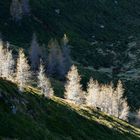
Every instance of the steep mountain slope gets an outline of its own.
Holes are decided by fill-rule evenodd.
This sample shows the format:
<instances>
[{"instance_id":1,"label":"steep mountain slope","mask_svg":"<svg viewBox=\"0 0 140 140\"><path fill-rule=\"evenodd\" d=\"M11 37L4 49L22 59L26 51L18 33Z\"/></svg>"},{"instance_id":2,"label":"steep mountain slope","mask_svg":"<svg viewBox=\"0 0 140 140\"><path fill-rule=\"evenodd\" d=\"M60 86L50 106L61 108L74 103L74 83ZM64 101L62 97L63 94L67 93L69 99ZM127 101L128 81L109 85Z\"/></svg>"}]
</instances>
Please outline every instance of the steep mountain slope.
<instances>
[{"instance_id":1,"label":"steep mountain slope","mask_svg":"<svg viewBox=\"0 0 140 140\"><path fill-rule=\"evenodd\" d=\"M139 25L139 21L140 1L138 0L121 1L103 0L93 0L95 1L87 0L75 0L77 1L57 0L30 0L31 10L31 15L29 18L25 17L20 24L16 24L12 22L10 14L10 6L11 0L0 1L0 31L2 35L3 40L8 41L12 44L16 45L17 48L20 47L26 48L27 53L28 52L33 32L36 32L38 36L41 45L45 43L45 46L47 46L49 40L53 37L60 39L66 32L70 40L71 48L73 60L77 62L81 65L85 67L90 66L93 70L93 66L97 71L98 68L98 73L103 73L111 78L110 80L122 79L126 82L126 86L127 88L131 87L128 83L139 85L139 42L138 44L140 30ZM137 90L133 89L137 99L140 100L138 95ZM135 100L129 104L134 107L136 100ZM103 77L101 81L106 81ZM129 97L131 93L127 93L128 97ZM139 102L136 108L140 106ZM84 69L87 70L88 68Z\"/></svg>"},{"instance_id":2,"label":"steep mountain slope","mask_svg":"<svg viewBox=\"0 0 140 140\"><path fill-rule=\"evenodd\" d=\"M51 100L46 99L39 95L39 91L35 89L29 87L25 93L18 93L17 87L13 84L7 81L1 79L0 82L0 124L0 139L4 139L8 138L21 140L24 139L29 140L33 139L38 140L80 140L94 140L92 139L101 140L117 140L140 140L140 129L134 127L130 125L125 122L112 117L110 117L100 112L89 108L77 106L71 103L67 103L65 100L55 97Z\"/></svg>"},{"instance_id":3,"label":"steep mountain slope","mask_svg":"<svg viewBox=\"0 0 140 140\"><path fill-rule=\"evenodd\" d=\"M77 64L83 79L82 82L85 88L87 82L92 75L94 79L98 79L100 83L106 83L111 81L111 80L115 83L118 79L122 79L124 83L126 91L125 96L127 97L129 105L132 111L140 108L140 97L139 90L140 92L139 69L139 58L140 60L139 48L140 18L140 0L125 0L121 1L113 0L68 0L30 0L31 10L31 17L24 17L20 24L14 23L11 19L10 12L9 12L11 0L5 0L0 2L0 32L2 33L2 37L4 41L9 41L13 49L16 50L20 47L24 47L27 53L28 53L33 32L36 32L39 40L40 45L43 45L47 48L48 41L53 37L58 39L62 38L63 34L66 33L70 40L71 49L72 53L71 53L74 63ZM61 90L60 86L64 83L55 80L53 84L55 88L57 96L63 97L62 96L63 87ZM38 128L39 123L35 124ZM43 129L39 131L43 133ZM10 133L9 137L13 135ZM57 106L56 102L53 103ZM12 136L16 138L16 135ZM6 128L5 133L6 135Z\"/></svg>"},{"instance_id":4,"label":"steep mountain slope","mask_svg":"<svg viewBox=\"0 0 140 140\"><path fill-rule=\"evenodd\" d=\"M22 25L18 26L12 23L9 11L11 0L0 1L0 7L1 11L0 16L0 29L3 34L5 39L10 41L21 46L28 47L28 43L30 42L33 30L37 32L41 42L46 43L47 45L48 40L53 37L62 37L64 33L67 33L70 38L71 42L73 46L72 51L72 55L75 60L87 66L88 65L93 66L97 68L101 66L105 67L109 67L114 65L118 65L118 62L116 62L116 59L121 63L125 62L127 58L125 52L128 47L128 43L135 39L139 39L139 31L140 33L139 24L139 18L140 2L137 0L133 1L133 0L126 1L98 0L93 1L89 0L85 1L85 0L68 1L64 0L57 1L57 0L48 1L50 0L40 0L36 1L34 0L30 0L31 7L32 11L32 15L30 19L23 20Z\"/></svg>"}]
</instances>

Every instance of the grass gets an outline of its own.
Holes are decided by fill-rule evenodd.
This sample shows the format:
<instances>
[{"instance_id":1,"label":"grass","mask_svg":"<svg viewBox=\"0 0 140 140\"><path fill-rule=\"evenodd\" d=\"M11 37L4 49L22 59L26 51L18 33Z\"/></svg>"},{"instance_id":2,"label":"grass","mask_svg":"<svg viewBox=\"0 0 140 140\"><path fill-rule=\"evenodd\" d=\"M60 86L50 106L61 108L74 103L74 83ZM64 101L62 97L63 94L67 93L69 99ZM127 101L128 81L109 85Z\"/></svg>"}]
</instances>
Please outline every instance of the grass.
<instances>
[{"instance_id":1,"label":"grass","mask_svg":"<svg viewBox=\"0 0 140 140\"><path fill-rule=\"evenodd\" d=\"M111 0L93 0L95 1L87 0L88 1L80 0L71 1L63 0L30 0L32 14L30 18L24 17L20 24L16 24L11 21L11 17L9 11L10 4L11 0L0 0L0 31L2 35L4 41L9 41L13 46L15 55L19 47L23 47L28 52L33 32L36 32L39 40L40 45L45 44L46 48L49 40L54 37L60 40L64 33L66 33L70 40L71 49L71 53L73 60L79 64L78 67L83 80L82 79L82 83L85 90L87 82L91 76L96 79L101 83L109 83L112 79L103 73L92 70L87 69L87 65L97 69L101 67L107 67L116 66L116 59L122 67L129 62L125 53L128 48L128 42L139 40L139 34L140 30L139 26L139 22L140 0L118 1L118 4ZM131 107L131 110L137 110L140 106L139 99L140 101L139 90L140 81L130 81L125 81L125 86L126 92L125 94L128 99L129 106ZM57 97L63 97L64 88L64 84L63 82L52 79L52 84L54 88ZM106 54L105 56L97 51L101 48ZM60 9L60 15L55 13L55 9ZM116 53L117 57L113 55L108 51L113 51ZM115 75L113 80L116 82L119 78ZM98 43L94 45L89 45L96 40ZM104 29L100 29L100 25L104 25L106 27ZM129 35L134 37L132 39L128 39ZM93 40L92 36L96 36ZM113 43L113 47L109 45ZM9 94L13 90L9 90ZM6 106L2 106L7 110ZM14 95L18 91L15 91Z\"/></svg>"},{"instance_id":2,"label":"grass","mask_svg":"<svg viewBox=\"0 0 140 140\"><path fill-rule=\"evenodd\" d=\"M50 100L46 99L42 96L38 94L38 90L29 88L23 93L19 94L16 85L4 80L0 80L1 97L0 100L0 133L1 139L7 138L23 140L65 140L112 140L112 136L114 140L140 140L140 129L130 125L123 121L109 116L103 113L93 109L84 106L82 107L76 105L68 102L58 97L54 97ZM17 112L16 114L12 113L11 106L16 106Z\"/></svg>"}]
</instances>

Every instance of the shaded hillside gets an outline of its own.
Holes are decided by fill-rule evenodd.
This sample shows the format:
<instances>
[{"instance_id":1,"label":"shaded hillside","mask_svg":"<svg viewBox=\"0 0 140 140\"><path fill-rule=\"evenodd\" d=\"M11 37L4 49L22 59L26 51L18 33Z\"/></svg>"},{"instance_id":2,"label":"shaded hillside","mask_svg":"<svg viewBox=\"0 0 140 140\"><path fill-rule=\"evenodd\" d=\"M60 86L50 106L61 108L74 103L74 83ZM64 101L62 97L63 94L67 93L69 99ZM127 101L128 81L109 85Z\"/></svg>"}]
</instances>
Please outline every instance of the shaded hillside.
<instances>
[{"instance_id":1,"label":"shaded hillside","mask_svg":"<svg viewBox=\"0 0 140 140\"><path fill-rule=\"evenodd\" d=\"M31 4L32 14L31 18L23 20L21 25L18 26L12 23L9 11L10 4L11 0L0 1L0 7L1 11L0 16L0 29L3 34L5 39L10 41L23 47L28 47L28 43L30 42L32 33L33 31L37 31L40 42L47 44L48 40L52 37L62 37L64 33L67 33L70 38L71 42L73 46L72 51L72 55L75 60L85 65L89 65L93 66L97 68L101 66L105 67L109 67L113 65L119 65L115 62L117 58L120 63L123 63L127 57L126 55L124 58L124 52L126 51L128 43L135 39L139 38L139 31L140 33L139 24L139 18L140 2L137 0L133 1L131 0L127 1L97 0L93 1L87 0L88 1L83 0L69 1L63 0L59 1L55 0L50 1L48 0L37 0L39 1L31 0L30 2ZM115 59L109 59L113 57ZM56 12L59 10L59 13ZM114 53L116 54L114 57Z\"/></svg>"},{"instance_id":2,"label":"shaded hillside","mask_svg":"<svg viewBox=\"0 0 140 140\"><path fill-rule=\"evenodd\" d=\"M92 109L83 107L81 108L71 103L69 104L62 99L55 97L51 100L48 100L38 94L40 92L35 89L27 88L27 92L19 94L17 87L13 84L3 80L0 80L0 119L1 117L0 126L0 133L1 139L6 138L11 138L31 140L31 139L40 140L57 140L67 140L65 139L72 140L94 140L92 139L101 140L112 140L112 138L115 140L140 140L140 130L130 125L125 122L112 117L110 117L102 113Z\"/></svg>"},{"instance_id":3,"label":"shaded hillside","mask_svg":"<svg viewBox=\"0 0 140 140\"><path fill-rule=\"evenodd\" d=\"M2 33L2 39L5 41L9 41L13 49L18 50L19 47L24 47L27 54L28 52L33 32L36 32L39 42L42 47L43 43L46 48L47 48L48 41L53 37L58 39L62 38L63 34L66 33L70 40L71 49L71 53L74 63L78 65L82 76L82 82L85 88L87 82L92 75L94 79L97 79L101 83L109 83L111 80L115 83L119 79L123 80L126 89L125 96L127 97L128 101L131 111L134 110L139 109L140 105L139 84L140 86L139 77L140 72L139 65L140 60L139 47L139 34L140 30L139 26L140 20L139 18L140 14L140 0L125 0L121 1L103 0L93 0L95 1L87 0L58 0L30 0L31 10L31 17L24 17L22 21L18 24L13 22L11 19L10 12L9 12L11 0L5 0L0 2L0 33ZM62 97L63 85L62 81L52 80L55 87L56 94L60 97ZM44 130L39 130L43 133ZM57 102L52 102L55 104Z\"/></svg>"}]
</instances>

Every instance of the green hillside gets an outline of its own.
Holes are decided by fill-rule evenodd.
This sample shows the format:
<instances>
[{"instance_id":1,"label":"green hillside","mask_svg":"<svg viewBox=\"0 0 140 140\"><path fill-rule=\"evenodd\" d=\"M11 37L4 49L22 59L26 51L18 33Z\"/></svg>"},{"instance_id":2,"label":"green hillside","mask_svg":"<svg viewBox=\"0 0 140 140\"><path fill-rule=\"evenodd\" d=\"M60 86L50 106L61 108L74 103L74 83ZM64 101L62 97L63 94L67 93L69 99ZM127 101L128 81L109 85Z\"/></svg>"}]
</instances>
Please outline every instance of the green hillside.
<instances>
[{"instance_id":1,"label":"green hillside","mask_svg":"<svg viewBox=\"0 0 140 140\"><path fill-rule=\"evenodd\" d=\"M140 104L138 101L140 99L138 86L140 85L139 80L139 63L139 34L140 30L139 25L139 18L140 4L139 0L120 1L104 0L93 0L95 1L87 0L88 1L82 0L71 1L63 0L37 0L30 0L31 10L31 17L24 17L20 24L15 24L11 19L10 12L9 12L11 0L5 0L0 2L0 30L2 37L4 41L9 41L11 44L16 45L16 49L20 47L26 48L27 53L29 48L33 32L36 32L41 46L42 45L45 44L46 48L49 40L53 37L58 39L62 38L63 34L66 33L69 38L71 47L71 54L74 62L80 64L81 74L83 75L84 79L83 83L86 83L90 76L92 76L101 82L110 82L111 80L115 81L119 79L123 80L125 84L126 88L126 94L129 101L129 105L134 109L139 108ZM117 72L113 72L113 67L118 68ZM132 92L134 97L131 101ZM55 11L60 10L59 14ZM91 65L91 69L87 68ZM102 72L101 68L105 68ZM135 86L138 88L133 88Z\"/></svg>"},{"instance_id":2,"label":"green hillside","mask_svg":"<svg viewBox=\"0 0 140 140\"><path fill-rule=\"evenodd\" d=\"M134 127L130 125L125 122L112 117L106 115L101 112L85 107L80 107L75 105L71 103L68 103L61 98L55 97L51 100L46 99L38 94L40 93L36 89L28 88L26 92L22 93L19 93L17 87L13 84L7 81L0 80L0 91L1 89L0 96L0 137L2 140L6 139L31 140L31 139L40 140L95 140L93 139L100 140L116 140L140 140L140 129Z\"/></svg>"},{"instance_id":3,"label":"green hillside","mask_svg":"<svg viewBox=\"0 0 140 140\"><path fill-rule=\"evenodd\" d=\"M64 34L66 33L68 37L71 50L71 56L74 64L77 66L82 79L81 83L85 92L85 90L88 82L91 76L101 84L113 82L115 86L119 78L124 83L125 93L124 97L126 97L131 111L137 111L140 107L140 53L139 49L140 43L140 0L66 0L30 0L31 14L28 18L24 16L20 23L13 22L10 13L10 5L12 0L0 0L0 37L4 42L8 41L16 58L19 47L25 48L25 54L28 55L33 33L36 33L41 48L45 47L45 59L48 55L48 43L51 38L55 38L60 42ZM49 100L40 95L40 91L29 86L24 93L19 93L16 85L10 82L0 79L0 140L14 139L15 140L87 140L140 140L140 129L133 126L123 121L107 115L96 109L89 108L85 106L80 107L61 98L64 97L64 81L58 78L50 77L56 96Z\"/></svg>"}]
</instances>

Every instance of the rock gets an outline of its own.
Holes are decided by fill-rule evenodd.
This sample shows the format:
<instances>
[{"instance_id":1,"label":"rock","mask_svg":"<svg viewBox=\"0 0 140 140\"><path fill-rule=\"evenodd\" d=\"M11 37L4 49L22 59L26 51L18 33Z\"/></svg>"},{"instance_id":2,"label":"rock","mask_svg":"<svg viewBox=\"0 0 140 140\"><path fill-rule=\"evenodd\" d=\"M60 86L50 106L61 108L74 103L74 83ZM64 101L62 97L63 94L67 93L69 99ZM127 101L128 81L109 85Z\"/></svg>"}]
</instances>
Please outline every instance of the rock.
<instances>
[{"instance_id":1,"label":"rock","mask_svg":"<svg viewBox=\"0 0 140 140\"><path fill-rule=\"evenodd\" d=\"M113 2L116 4L118 4L118 1L116 0Z\"/></svg>"},{"instance_id":2,"label":"rock","mask_svg":"<svg viewBox=\"0 0 140 140\"><path fill-rule=\"evenodd\" d=\"M17 112L17 110L16 106L12 105L11 107L13 115L14 114L18 113Z\"/></svg>"},{"instance_id":3,"label":"rock","mask_svg":"<svg viewBox=\"0 0 140 140\"><path fill-rule=\"evenodd\" d=\"M95 38L94 34L92 37L93 38Z\"/></svg>"},{"instance_id":4,"label":"rock","mask_svg":"<svg viewBox=\"0 0 140 140\"><path fill-rule=\"evenodd\" d=\"M128 39L133 39L134 37L133 36L129 36Z\"/></svg>"},{"instance_id":5,"label":"rock","mask_svg":"<svg viewBox=\"0 0 140 140\"><path fill-rule=\"evenodd\" d=\"M60 9L55 9L55 11L59 16L60 12Z\"/></svg>"},{"instance_id":6,"label":"rock","mask_svg":"<svg viewBox=\"0 0 140 140\"><path fill-rule=\"evenodd\" d=\"M128 42L128 47L131 48L136 46L138 44L134 41L129 43Z\"/></svg>"},{"instance_id":7,"label":"rock","mask_svg":"<svg viewBox=\"0 0 140 140\"><path fill-rule=\"evenodd\" d=\"M104 25L100 25L100 29L101 27L102 29L106 27Z\"/></svg>"},{"instance_id":8,"label":"rock","mask_svg":"<svg viewBox=\"0 0 140 140\"><path fill-rule=\"evenodd\" d=\"M94 41L94 42L89 43L92 45L98 44L98 41Z\"/></svg>"},{"instance_id":9,"label":"rock","mask_svg":"<svg viewBox=\"0 0 140 140\"><path fill-rule=\"evenodd\" d=\"M112 47L114 46L114 45L113 43L108 46Z\"/></svg>"}]
</instances>

